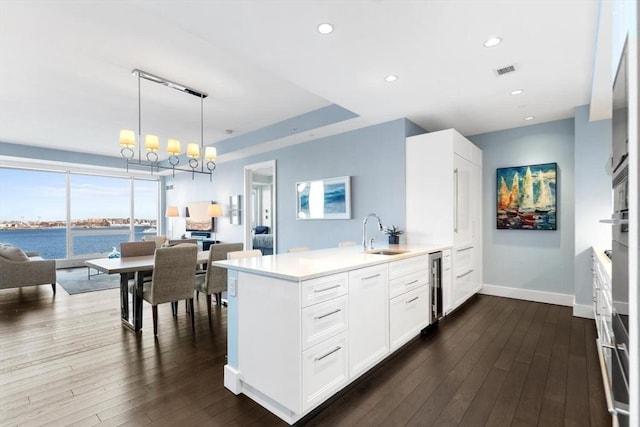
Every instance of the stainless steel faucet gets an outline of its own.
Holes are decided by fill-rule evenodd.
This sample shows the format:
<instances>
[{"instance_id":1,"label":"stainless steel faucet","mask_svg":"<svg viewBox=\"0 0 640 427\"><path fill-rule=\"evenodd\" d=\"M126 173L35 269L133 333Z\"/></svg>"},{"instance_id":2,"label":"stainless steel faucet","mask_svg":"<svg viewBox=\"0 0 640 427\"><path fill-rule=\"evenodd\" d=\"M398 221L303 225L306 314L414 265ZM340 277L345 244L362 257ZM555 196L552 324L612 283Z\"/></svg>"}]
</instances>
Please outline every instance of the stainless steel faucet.
<instances>
[{"instance_id":1,"label":"stainless steel faucet","mask_svg":"<svg viewBox=\"0 0 640 427\"><path fill-rule=\"evenodd\" d=\"M367 240L367 227L366 227L368 220L368 218L373 216L377 219L380 232L381 231L383 231L383 225L380 219L377 214L373 213L371 213L366 216L365 217L363 221L363 248L366 252L368 243ZM373 241L374 239L372 237L370 245L370 249L373 249Z\"/></svg>"}]
</instances>

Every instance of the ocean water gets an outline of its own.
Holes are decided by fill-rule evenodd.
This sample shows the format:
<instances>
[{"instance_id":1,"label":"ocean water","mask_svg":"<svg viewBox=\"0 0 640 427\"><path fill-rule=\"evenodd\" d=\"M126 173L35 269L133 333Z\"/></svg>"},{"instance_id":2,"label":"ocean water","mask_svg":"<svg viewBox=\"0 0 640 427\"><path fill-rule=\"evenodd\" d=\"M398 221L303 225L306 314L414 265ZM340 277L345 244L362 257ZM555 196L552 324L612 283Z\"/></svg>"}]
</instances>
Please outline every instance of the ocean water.
<instances>
[{"instance_id":1,"label":"ocean water","mask_svg":"<svg viewBox=\"0 0 640 427\"><path fill-rule=\"evenodd\" d=\"M0 243L9 243L20 248L26 252L31 251L37 251L44 259L67 259L66 238L66 228L43 228L39 229L0 230ZM73 245L74 256L90 254L106 255L115 247L118 251L120 243L128 241L128 227L113 227L109 230L122 230L122 234L112 235L74 236ZM145 235L143 231L150 227L144 226L135 226L135 241L141 241ZM87 230L80 228L76 230Z\"/></svg>"}]
</instances>

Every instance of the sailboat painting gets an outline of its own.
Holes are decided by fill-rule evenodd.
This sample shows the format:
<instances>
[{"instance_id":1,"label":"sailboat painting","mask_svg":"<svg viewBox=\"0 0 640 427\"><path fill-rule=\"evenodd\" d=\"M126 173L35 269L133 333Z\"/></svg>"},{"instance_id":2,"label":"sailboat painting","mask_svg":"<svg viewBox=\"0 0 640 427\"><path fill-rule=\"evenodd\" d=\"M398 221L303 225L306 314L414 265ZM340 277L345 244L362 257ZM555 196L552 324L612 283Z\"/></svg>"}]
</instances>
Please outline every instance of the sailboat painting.
<instances>
[{"instance_id":1,"label":"sailboat painting","mask_svg":"<svg viewBox=\"0 0 640 427\"><path fill-rule=\"evenodd\" d=\"M549 230L557 230L557 201L556 197L557 181L557 163L552 163L502 168L497 168L497 229Z\"/></svg>"}]
</instances>

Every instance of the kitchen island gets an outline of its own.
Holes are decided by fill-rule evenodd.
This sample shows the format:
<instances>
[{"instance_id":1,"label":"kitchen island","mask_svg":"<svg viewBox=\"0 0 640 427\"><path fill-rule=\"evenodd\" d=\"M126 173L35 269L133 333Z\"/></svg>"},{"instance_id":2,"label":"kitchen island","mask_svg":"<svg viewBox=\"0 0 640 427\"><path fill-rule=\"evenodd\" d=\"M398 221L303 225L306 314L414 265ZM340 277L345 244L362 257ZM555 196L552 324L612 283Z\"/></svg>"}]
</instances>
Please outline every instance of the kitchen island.
<instances>
[{"instance_id":1,"label":"kitchen island","mask_svg":"<svg viewBox=\"0 0 640 427\"><path fill-rule=\"evenodd\" d=\"M449 248L390 245L385 254L366 253L359 247L338 248L213 262L214 266L228 268L228 358L224 373L224 386L236 394L243 393L292 425L327 399L373 367L414 337L430 322L429 254Z\"/></svg>"}]
</instances>

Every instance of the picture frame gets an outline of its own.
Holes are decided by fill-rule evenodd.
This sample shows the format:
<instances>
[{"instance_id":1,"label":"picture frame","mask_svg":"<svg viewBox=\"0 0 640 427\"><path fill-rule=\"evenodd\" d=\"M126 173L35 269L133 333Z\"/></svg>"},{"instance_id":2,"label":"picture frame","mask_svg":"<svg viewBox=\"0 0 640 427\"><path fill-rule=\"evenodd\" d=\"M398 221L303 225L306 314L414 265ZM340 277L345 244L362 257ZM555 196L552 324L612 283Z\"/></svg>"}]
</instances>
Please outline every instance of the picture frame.
<instances>
[{"instance_id":1,"label":"picture frame","mask_svg":"<svg viewBox=\"0 0 640 427\"><path fill-rule=\"evenodd\" d=\"M498 230L557 230L557 163L546 163L512 167L498 168L496 172L496 189L497 193L496 226Z\"/></svg>"},{"instance_id":2,"label":"picture frame","mask_svg":"<svg viewBox=\"0 0 640 427\"><path fill-rule=\"evenodd\" d=\"M241 195L229 196L229 202L230 210L229 208L230 219L230 223L234 225L241 225L241 216L242 212L241 205Z\"/></svg>"},{"instance_id":3,"label":"picture frame","mask_svg":"<svg viewBox=\"0 0 640 427\"><path fill-rule=\"evenodd\" d=\"M335 219L351 219L351 195L350 176L343 176L331 178L309 181L296 182L296 218L300 220Z\"/></svg>"}]
</instances>

